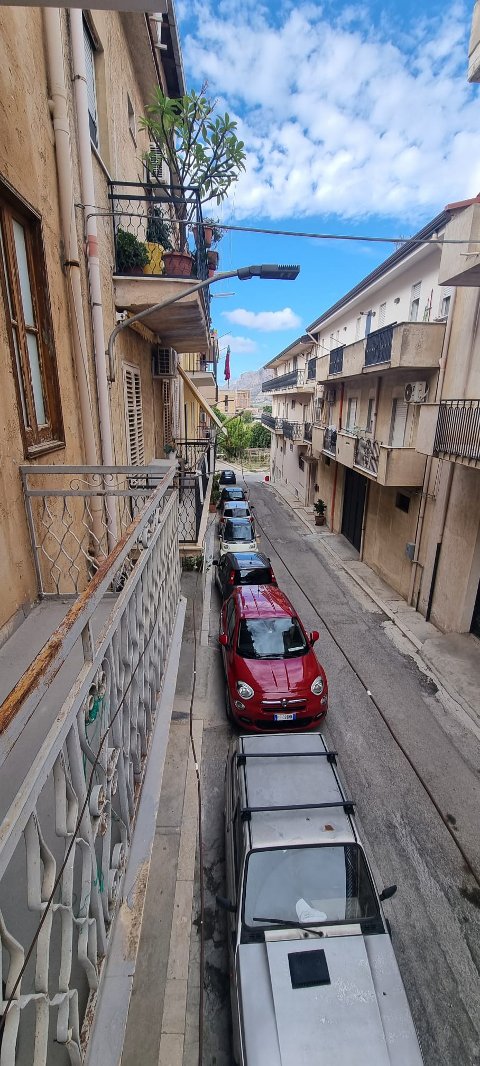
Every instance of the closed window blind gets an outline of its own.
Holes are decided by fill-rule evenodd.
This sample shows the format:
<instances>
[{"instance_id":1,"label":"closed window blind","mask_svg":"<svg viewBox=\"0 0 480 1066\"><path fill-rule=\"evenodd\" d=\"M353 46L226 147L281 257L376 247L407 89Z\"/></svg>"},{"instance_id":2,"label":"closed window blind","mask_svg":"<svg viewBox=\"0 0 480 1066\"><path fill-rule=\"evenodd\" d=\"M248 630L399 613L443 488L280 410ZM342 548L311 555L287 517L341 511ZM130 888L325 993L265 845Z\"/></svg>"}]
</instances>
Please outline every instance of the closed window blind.
<instances>
[{"instance_id":1,"label":"closed window blind","mask_svg":"<svg viewBox=\"0 0 480 1066\"><path fill-rule=\"evenodd\" d=\"M383 327L385 323L386 313L386 302L385 302L380 305L379 312L379 328Z\"/></svg>"},{"instance_id":2,"label":"closed window blind","mask_svg":"<svg viewBox=\"0 0 480 1066\"><path fill-rule=\"evenodd\" d=\"M163 439L164 445L168 443L172 443L172 421L171 398L170 383L167 379L162 382L162 397L163 419Z\"/></svg>"},{"instance_id":3,"label":"closed window blind","mask_svg":"<svg viewBox=\"0 0 480 1066\"><path fill-rule=\"evenodd\" d=\"M95 53L95 49L89 29L84 21L83 25L85 54L87 94L90 130L90 137L96 148L98 148L98 127L97 106L95 82L95 64L94 59Z\"/></svg>"},{"instance_id":4,"label":"closed window blind","mask_svg":"<svg viewBox=\"0 0 480 1066\"><path fill-rule=\"evenodd\" d=\"M126 424L127 458L128 465L144 465L144 450L143 419L140 372L136 367L123 365L124 381L125 414Z\"/></svg>"}]
</instances>

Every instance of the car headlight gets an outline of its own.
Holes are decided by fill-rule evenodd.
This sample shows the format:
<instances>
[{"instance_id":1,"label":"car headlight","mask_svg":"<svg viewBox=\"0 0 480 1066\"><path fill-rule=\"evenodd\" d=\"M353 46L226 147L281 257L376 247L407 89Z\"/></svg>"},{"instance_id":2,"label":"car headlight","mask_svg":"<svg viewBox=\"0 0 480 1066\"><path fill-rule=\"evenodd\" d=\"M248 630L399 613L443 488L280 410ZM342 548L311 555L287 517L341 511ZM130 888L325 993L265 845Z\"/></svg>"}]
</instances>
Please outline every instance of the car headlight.
<instances>
[{"instance_id":1,"label":"car headlight","mask_svg":"<svg viewBox=\"0 0 480 1066\"><path fill-rule=\"evenodd\" d=\"M311 690L312 694L318 696L322 694L324 687L324 681L321 675L316 677L311 686Z\"/></svg>"},{"instance_id":2,"label":"car headlight","mask_svg":"<svg viewBox=\"0 0 480 1066\"><path fill-rule=\"evenodd\" d=\"M243 681L237 681L237 690L239 694L242 699L251 699L254 695L254 691L252 687Z\"/></svg>"}]
</instances>

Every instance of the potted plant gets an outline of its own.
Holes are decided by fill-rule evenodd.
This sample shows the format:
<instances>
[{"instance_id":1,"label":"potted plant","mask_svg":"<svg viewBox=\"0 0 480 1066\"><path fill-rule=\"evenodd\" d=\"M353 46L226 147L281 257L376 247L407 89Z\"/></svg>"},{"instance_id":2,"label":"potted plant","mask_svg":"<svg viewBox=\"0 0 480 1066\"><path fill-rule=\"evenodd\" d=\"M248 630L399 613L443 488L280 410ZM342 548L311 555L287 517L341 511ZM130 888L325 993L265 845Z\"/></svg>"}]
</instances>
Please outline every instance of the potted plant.
<instances>
[{"instance_id":1,"label":"potted plant","mask_svg":"<svg viewBox=\"0 0 480 1066\"><path fill-rule=\"evenodd\" d=\"M162 162L174 177L175 185L183 189L188 187L197 189L201 205L215 199L218 205L223 201L230 187L238 178L240 171L246 169L244 143L238 139L235 132L237 125L226 112L223 116L215 115L215 101L211 101L204 95L205 85L198 93L193 91L177 99L168 98L158 86L144 117L140 119L140 127L146 131L153 150L144 156L150 175L161 175ZM172 199L177 212L171 228L175 251L164 257L167 273L173 265L172 256L186 256L185 272L191 273L192 260L187 243L187 232L196 220L197 203L188 204L181 197L177 203ZM158 185L166 184L158 177Z\"/></svg>"},{"instance_id":2,"label":"potted plant","mask_svg":"<svg viewBox=\"0 0 480 1066\"><path fill-rule=\"evenodd\" d=\"M314 503L315 519L315 524L319 526L323 526L326 521L326 515L327 505L321 498Z\"/></svg>"},{"instance_id":3,"label":"potted plant","mask_svg":"<svg viewBox=\"0 0 480 1066\"><path fill-rule=\"evenodd\" d=\"M214 245L218 244L223 237L224 231L220 225L213 218L205 218L203 221L203 226L194 225L193 230L196 243L198 248L198 238L199 228L203 229L205 247L208 249Z\"/></svg>"},{"instance_id":4,"label":"potted plant","mask_svg":"<svg viewBox=\"0 0 480 1066\"><path fill-rule=\"evenodd\" d=\"M148 252L144 242L141 241L132 233L119 228L116 235L116 263L118 272L122 274L126 274L135 276L143 274L143 270L149 261Z\"/></svg>"},{"instance_id":5,"label":"potted plant","mask_svg":"<svg viewBox=\"0 0 480 1066\"><path fill-rule=\"evenodd\" d=\"M209 512L215 512L217 507L220 496L221 491L219 483L219 476L221 476L217 473L213 475L213 476L209 507Z\"/></svg>"},{"instance_id":6,"label":"potted plant","mask_svg":"<svg viewBox=\"0 0 480 1066\"><path fill-rule=\"evenodd\" d=\"M207 257L209 276L213 276L218 268L219 254L216 250L208 249L207 252Z\"/></svg>"}]
</instances>

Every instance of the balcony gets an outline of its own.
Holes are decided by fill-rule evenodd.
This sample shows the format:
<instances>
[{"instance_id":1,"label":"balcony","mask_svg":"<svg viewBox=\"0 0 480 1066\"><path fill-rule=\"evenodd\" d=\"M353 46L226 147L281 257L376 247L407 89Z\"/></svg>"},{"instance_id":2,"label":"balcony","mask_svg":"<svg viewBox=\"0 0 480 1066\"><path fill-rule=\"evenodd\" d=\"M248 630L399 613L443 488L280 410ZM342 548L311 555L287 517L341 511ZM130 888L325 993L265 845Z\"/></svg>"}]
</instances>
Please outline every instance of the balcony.
<instances>
[{"instance_id":1,"label":"balcony","mask_svg":"<svg viewBox=\"0 0 480 1066\"><path fill-rule=\"evenodd\" d=\"M305 422L303 426L303 439L307 442L312 443L312 437L313 427L312 423Z\"/></svg>"},{"instance_id":2,"label":"balcony","mask_svg":"<svg viewBox=\"0 0 480 1066\"><path fill-rule=\"evenodd\" d=\"M445 330L445 323L408 322L395 324L373 332L369 336L319 358L317 377L318 382L327 382L332 378L344 380L373 372L380 366L382 370L395 369L405 369L415 374L430 369L436 369L440 358Z\"/></svg>"},{"instance_id":3,"label":"balcony","mask_svg":"<svg viewBox=\"0 0 480 1066\"><path fill-rule=\"evenodd\" d=\"M308 360L307 369L307 380L315 382L316 378L316 368L317 358L313 357Z\"/></svg>"},{"instance_id":4,"label":"balcony","mask_svg":"<svg viewBox=\"0 0 480 1066\"><path fill-rule=\"evenodd\" d=\"M114 297L117 310L134 314L188 290L196 281L208 278L207 251L204 240L201 209L197 191L169 185L151 186L135 183L110 182L109 197L113 214L113 229L115 256L114 277ZM160 336L165 347L173 347L178 353L203 351L208 347L210 336L209 291L201 290L176 303L147 315L142 324ZM186 250L191 232L195 226L195 249L190 260L184 260L185 274L178 276L170 264L167 269L161 240L166 228L171 245ZM134 237L140 244L140 249L149 257L145 267L132 267L130 246Z\"/></svg>"},{"instance_id":5,"label":"balcony","mask_svg":"<svg viewBox=\"0 0 480 1066\"><path fill-rule=\"evenodd\" d=\"M335 427L328 427L324 429L323 434L322 450L329 455L336 457L337 431Z\"/></svg>"},{"instance_id":6,"label":"balcony","mask_svg":"<svg viewBox=\"0 0 480 1066\"><path fill-rule=\"evenodd\" d=\"M303 423L290 421L283 419L282 431L284 436L293 441L299 441L303 440Z\"/></svg>"},{"instance_id":7,"label":"balcony","mask_svg":"<svg viewBox=\"0 0 480 1066\"><path fill-rule=\"evenodd\" d=\"M275 431L277 419L272 415L264 411L261 415L261 422L268 430Z\"/></svg>"},{"instance_id":8,"label":"balcony","mask_svg":"<svg viewBox=\"0 0 480 1066\"><path fill-rule=\"evenodd\" d=\"M445 229L445 241L450 240L464 242L459 244L443 244L439 272L439 285L469 287L479 287L480 280L480 202L475 202L468 207L455 213ZM480 14L476 17L480 20Z\"/></svg>"},{"instance_id":9,"label":"balcony","mask_svg":"<svg viewBox=\"0 0 480 1066\"><path fill-rule=\"evenodd\" d=\"M422 486L425 468L425 459L413 448L390 448L369 437L357 437L354 456L353 468L384 487L417 487Z\"/></svg>"},{"instance_id":10,"label":"balcony","mask_svg":"<svg viewBox=\"0 0 480 1066\"><path fill-rule=\"evenodd\" d=\"M33 550L42 600L6 644L2 659L0 722L1 741L0 864L2 907L3 998L12 996L3 1033L2 1061L45 1064L85 1062L92 1027L105 1025L109 984L115 987L116 1025L122 1034L127 1016L150 853L155 831L153 800L161 778L177 671L184 612L181 598L175 470L144 470L138 478L138 468L57 469L55 476L36 468L36 489L28 495ZM129 960L111 973L112 956ZM46 490L47 480L57 477L57 489Z\"/></svg>"},{"instance_id":11,"label":"balcony","mask_svg":"<svg viewBox=\"0 0 480 1066\"><path fill-rule=\"evenodd\" d=\"M270 393L275 391L280 392L294 390L310 393L314 391L315 383L315 378L308 378L308 370L303 370L297 369L285 374L274 377L262 383L262 392Z\"/></svg>"},{"instance_id":12,"label":"balcony","mask_svg":"<svg viewBox=\"0 0 480 1066\"><path fill-rule=\"evenodd\" d=\"M453 400L443 401L439 404L430 404L422 405L417 435L416 451L480 469L480 399L471 400Z\"/></svg>"},{"instance_id":13,"label":"balcony","mask_svg":"<svg viewBox=\"0 0 480 1066\"><path fill-rule=\"evenodd\" d=\"M343 360L344 346L341 346L334 349L330 352L328 373L331 376L341 373L343 369Z\"/></svg>"}]
</instances>

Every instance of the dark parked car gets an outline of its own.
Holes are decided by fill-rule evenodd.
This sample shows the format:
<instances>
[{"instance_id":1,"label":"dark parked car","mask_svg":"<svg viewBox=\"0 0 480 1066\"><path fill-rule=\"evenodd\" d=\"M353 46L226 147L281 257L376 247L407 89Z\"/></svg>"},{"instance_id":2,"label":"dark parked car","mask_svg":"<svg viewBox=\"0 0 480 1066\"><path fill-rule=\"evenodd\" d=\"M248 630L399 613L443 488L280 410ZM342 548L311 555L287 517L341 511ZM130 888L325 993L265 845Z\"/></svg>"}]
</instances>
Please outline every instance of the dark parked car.
<instances>
[{"instance_id":1,"label":"dark parked car","mask_svg":"<svg viewBox=\"0 0 480 1066\"><path fill-rule=\"evenodd\" d=\"M226 500L246 501L247 497L246 492L241 487L232 485L233 486L224 486L221 491L218 506L220 510L223 504Z\"/></svg>"},{"instance_id":2,"label":"dark parked car","mask_svg":"<svg viewBox=\"0 0 480 1066\"><path fill-rule=\"evenodd\" d=\"M219 482L220 485L234 485L236 482L236 476L234 471L230 469L225 469L220 473Z\"/></svg>"},{"instance_id":3,"label":"dark parked car","mask_svg":"<svg viewBox=\"0 0 480 1066\"><path fill-rule=\"evenodd\" d=\"M276 579L269 558L262 553L254 552L229 552L213 563L216 567L216 583L223 601L227 598L237 585L277 585Z\"/></svg>"}]
</instances>

